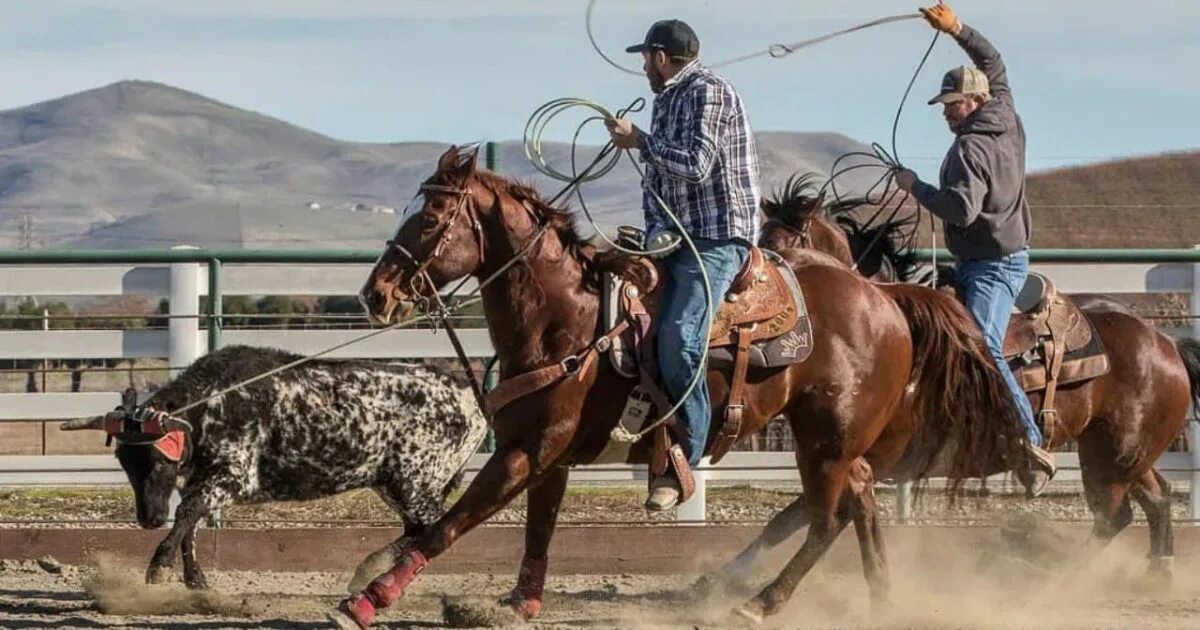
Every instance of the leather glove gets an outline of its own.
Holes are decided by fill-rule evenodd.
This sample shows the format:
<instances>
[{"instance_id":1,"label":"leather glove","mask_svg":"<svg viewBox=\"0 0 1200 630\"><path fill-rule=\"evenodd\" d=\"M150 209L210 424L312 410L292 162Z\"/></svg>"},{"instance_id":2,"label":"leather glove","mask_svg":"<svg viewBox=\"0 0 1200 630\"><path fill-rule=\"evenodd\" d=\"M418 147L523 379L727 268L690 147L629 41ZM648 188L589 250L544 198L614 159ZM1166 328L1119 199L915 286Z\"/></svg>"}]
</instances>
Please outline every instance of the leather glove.
<instances>
[{"instance_id":1,"label":"leather glove","mask_svg":"<svg viewBox=\"0 0 1200 630\"><path fill-rule=\"evenodd\" d=\"M920 12L934 29L953 35L956 35L961 29L961 24L951 7L939 1L937 5L932 6L928 8L919 8Z\"/></svg>"}]
</instances>

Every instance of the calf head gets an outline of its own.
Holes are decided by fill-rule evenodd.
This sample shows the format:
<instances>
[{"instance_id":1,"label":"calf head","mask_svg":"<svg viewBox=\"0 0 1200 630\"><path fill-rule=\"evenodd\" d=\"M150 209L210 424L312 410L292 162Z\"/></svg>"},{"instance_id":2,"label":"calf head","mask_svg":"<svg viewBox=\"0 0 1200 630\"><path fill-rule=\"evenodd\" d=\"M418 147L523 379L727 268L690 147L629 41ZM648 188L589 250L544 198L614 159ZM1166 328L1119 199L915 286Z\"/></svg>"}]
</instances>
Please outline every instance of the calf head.
<instances>
[{"instance_id":1,"label":"calf head","mask_svg":"<svg viewBox=\"0 0 1200 630\"><path fill-rule=\"evenodd\" d=\"M161 527L169 518L169 500L180 476L182 467L190 453L190 436L192 428L186 421L147 405L137 408L136 397L127 390L124 403L106 415L66 422L61 426L61 430L103 430L108 436L106 444L117 442L116 455L134 491L138 524L147 529Z\"/></svg>"}]
</instances>

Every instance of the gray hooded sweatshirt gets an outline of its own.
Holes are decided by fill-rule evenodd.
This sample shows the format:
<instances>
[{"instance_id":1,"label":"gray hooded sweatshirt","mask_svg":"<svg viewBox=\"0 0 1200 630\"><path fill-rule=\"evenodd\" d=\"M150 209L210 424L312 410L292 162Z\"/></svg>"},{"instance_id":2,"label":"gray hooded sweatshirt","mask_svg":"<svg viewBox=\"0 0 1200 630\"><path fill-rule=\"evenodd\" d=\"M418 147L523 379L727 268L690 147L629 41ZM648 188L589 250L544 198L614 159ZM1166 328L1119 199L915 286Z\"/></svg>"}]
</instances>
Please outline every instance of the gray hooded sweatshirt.
<instances>
[{"instance_id":1,"label":"gray hooded sweatshirt","mask_svg":"<svg viewBox=\"0 0 1200 630\"><path fill-rule=\"evenodd\" d=\"M958 260L995 259L1028 247L1031 231L1031 220L1025 189L1025 131L1015 108L1004 64L999 53L989 41L965 24L956 39L975 64L988 77L992 97L964 122L942 165L940 176L940 188L918 181L912 192L922 206L944 221L946 246Z\"/></svg>"}]
</instances>

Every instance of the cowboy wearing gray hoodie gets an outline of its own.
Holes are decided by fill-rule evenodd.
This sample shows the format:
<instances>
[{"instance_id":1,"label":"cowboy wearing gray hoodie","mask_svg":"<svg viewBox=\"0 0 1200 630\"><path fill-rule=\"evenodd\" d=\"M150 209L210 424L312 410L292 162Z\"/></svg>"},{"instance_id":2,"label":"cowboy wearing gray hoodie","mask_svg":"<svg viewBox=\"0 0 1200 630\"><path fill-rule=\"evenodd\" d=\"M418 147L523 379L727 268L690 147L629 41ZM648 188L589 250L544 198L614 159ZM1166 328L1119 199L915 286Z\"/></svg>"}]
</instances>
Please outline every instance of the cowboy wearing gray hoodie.
<instances>
[{"instance_id":1,"label":"cowboy wearing gray hoodie","mask_svg":"<svg viewBox=\"0 0 1200 630\"><path fill-rule=\"evenodd\" d=\"M941 104L946 121L956 137L943 162L937 187L921 181L913 171L903 170L897 174L897 185L914 196L920 204L943 221L946 245L956 259L955 279L967 307L980 327L998 368L1008 384L1026 428L1026 442L1033 468L1015 471L1031 497L1041 494L1055 471L1053 456L1041 447L1043 440L1029 401L1002 356L1002 346L1011 310L1028 274L1031 221L1025 186L1025 130L1015 108L1004 62L994 46L978 32L960 22L949 6L940 3L921 12L934 28L952 35L973 61L976 67L962 66L945 74L940 91L928 104Z\"/></svg>"}]
</instances>

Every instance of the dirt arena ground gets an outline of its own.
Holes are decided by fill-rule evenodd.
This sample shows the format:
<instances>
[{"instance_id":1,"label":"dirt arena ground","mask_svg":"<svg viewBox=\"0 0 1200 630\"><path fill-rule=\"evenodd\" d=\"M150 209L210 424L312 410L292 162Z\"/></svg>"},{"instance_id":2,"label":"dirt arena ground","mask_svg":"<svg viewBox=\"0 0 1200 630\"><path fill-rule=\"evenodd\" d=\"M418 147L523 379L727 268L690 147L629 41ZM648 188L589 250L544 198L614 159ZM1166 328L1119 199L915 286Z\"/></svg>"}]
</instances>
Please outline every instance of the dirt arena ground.
<instances>
[{"instance_id":1,"label":"dirt arena ground","mask_svg":"<svg viewBox=\"0 0 1200 630\"><path fill-rule=\"evenodd\" d=\"M1143 558L1145 530L1134 530L1090 564L1078 560L1083 541L1065 539L1052 523L1026 521L971 545L949 545L927 540L918 547L891 546L893 598L889 609L870 611L866 588L856 562L823 563L800 587L787 610L763 626L776 628L1195 628L1200 618L1200 567L1178 565L1172 583L1147 576ZM193 594L178 584L150 587L141 583L142 566L101 557L91 566L59 566L49 561L0 561L0 628L106 628L165 629L328 628L323 612L338 600L349 575L332 573L209 572L213 591ZM554 575L552 563L545 614L533 628L710 628L747 627L728 612L743 597L727 593L696 602L680 596L696 575ZM382 616L379 628L499 627L515 625L492 606L513 584L512 574L422 575L402 603ZM838 545L853 545L853 534L846 531ZM446 610L469 613L450 617L448 626ZM797 541L784 545L790 554ZM771 559L777 567L785 557Z\"/></svg>"}]
</instances>

